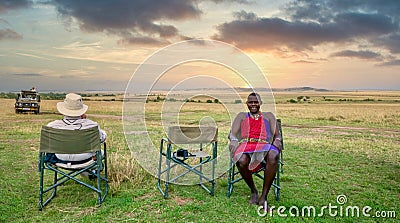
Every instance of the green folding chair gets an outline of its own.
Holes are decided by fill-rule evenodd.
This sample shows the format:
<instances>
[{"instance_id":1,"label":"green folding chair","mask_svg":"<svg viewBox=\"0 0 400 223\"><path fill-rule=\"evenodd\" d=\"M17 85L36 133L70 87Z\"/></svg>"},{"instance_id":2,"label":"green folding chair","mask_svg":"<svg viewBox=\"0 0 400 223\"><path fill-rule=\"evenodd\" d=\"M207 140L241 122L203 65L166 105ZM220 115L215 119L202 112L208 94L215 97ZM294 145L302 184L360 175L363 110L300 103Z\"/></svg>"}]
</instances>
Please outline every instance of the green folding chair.
<instances>
[{"instance_id":1,"label":"green folding chair","mask_svg":"<svg viewBox=\"0 0 400 223\"><path fill-rule=\"evenodd\" d=\"M177 181L185 176L192 174L193 176L198 177L198 184L210 194L213 196L215 184L214 176L215 164L217 156L217 144L218 128L214 127L193 127L171 126L168 130L168 138L161 139L158 169L158 188L164 198L168 197L169 184L173 183L177 184ZM181 171L176 171L177 167L183 167ZM171 169L173 170L175 169L172 175ZM162 183L164 180L164 186Z\"/></svg>"},{"instance_id":2,"label":"green folding chair","mask_svg":"<svg viewBox=\"0 0 400 223\"><path fill-rule=\"evenodd\" d=\"M71 180L88 188L96 192L98 196L97 202L100 206L105 198L108 192L107 158L106 143L100 143L99 132L98 126L87 129L77 130L69 130L57 129L46 126L42 126L41 133L39 155L40 188L39 191L39 210L42 210L56 195L57 191L57 187L63 184L67 181ZM87 153L90 152L95 152L96 156L84 163L56 163L51 160L45 159L47 154L74 154ZM88 173L92 177L97 179L95 185L89 184L79 179L79 175L84 172ZM45 183L45 176L49 175L44 172L54 172L53 183ZM46 194L51 191L50 195Z\"/></svg>"},{"instance_id":3,"label":"green folding chair","mask_svg":"<svg viewBox=\"0 0 400 223\"><path fill-rule=\"evenodd\" d=\"M273 189L274 189L275 198L278 202L280 199L280 193L281 187L280 180L280 176L283 172L283 166L284 164L283 159L283 155L284 143L281 125L281 120L277 118L277 122L279 127L281 138L282 147L282 151L279 156L278 165L278 169L274 180L272 184ZM232 156L230 159L230 168L228 171L228 189L227 196L230 197L233 191L234 187L234 185L243 179L240 174L234 162ZM263 174L264 168L262 168L257 171L252 174L261 180L265 180Z\"/></svg>"}]
</instances>

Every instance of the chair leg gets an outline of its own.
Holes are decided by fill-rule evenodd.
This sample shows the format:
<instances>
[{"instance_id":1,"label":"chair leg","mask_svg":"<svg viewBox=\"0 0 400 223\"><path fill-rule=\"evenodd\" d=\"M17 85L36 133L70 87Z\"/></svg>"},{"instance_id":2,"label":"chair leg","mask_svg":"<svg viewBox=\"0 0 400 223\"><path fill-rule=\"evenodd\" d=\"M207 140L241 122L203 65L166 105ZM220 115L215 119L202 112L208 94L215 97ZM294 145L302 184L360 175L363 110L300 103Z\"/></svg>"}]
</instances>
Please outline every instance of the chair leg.
<instances>
[{"instance_id":1,"label":"chair leg","mask_svg":"<svg viewBox=\"0 0 400 223\"><path fill-rule=\"evenodd\" d=\"M171 149L171 145L168 143L166 145L166 152L165 154L163 150L164 148L164 142L168 142L165 139L162 139L160 145L159 155L158 174L158 179L157 186L159 190L164 198L167 198L168 194L168 188L170 169L170 165L171 153L170 155ZM167 167L166 169L162 169L163 157L165 156ZM164 184L164 188L163 190L162 183L162 174L166 174L166 178Z\"/></svg>"},{"instance_id":2,"label":"chair leg","mask_svg":"<svg viewBox=\"0 0 400 223\"><path fill-rule=\"evenodd\" d=\"M53 189L51 189L52 192L50 196L43 202L43 196L48 192L50 192L50 190L46 189L45 193L44 190L44 169L44 165L41 170L40 177L40 183L39 188L40 186L39 195L39 210L41 210L56 196L57 188L58 187L54 187ZM57 184L58 180L57 172L54 171L54 174L53 185Z\"/></svg>"},{"instance_id":3,"label":"chair leg","mask_svg":"<svg viewBox=\"0 0 400 223\"><path fill-rule=\"evenodd\" d=\"M41 211L45 205L46 206L56 195L57 187L55 187L52 189L52 193L44 202L43 200L44 194L45 194L50 191L48 191L44 192L44 182L45 172L44 155L45 157L44 153L40 153L39 158L39 170L40 174L39 185L39 205L38 209ZM57 176L57 172L54 172L54 175L53 184L56 184L58 179Z\"/></svg>"},{"instance_id":4,"label":"chair leg","mask_svg":"<svg viewBox=\"0 0 400 223\"><path fill-rule=\"evenodd\" d=\"M199 184L202 185L203 183L203 169L201 164L199 167L199 171L201 174L199 176ZM200 158L199 161L199 163L202 163L203 159L204 158Z\"/></svg>"},{"instance_id":5,"label":"chair leg","mask_svg":"<svg viewBox=\"0 0 400 223\"><path fill-rule=\"evenodd\" d=\"M97 187L99 191L97 192L98 196L98 205L101 205L102 201L101 185L100 171L98 167L96 170L97 183ZM98 161L101 162L101 161L102 160Z\"/></svg>"},{"instance_id":6,"label":"chair leg","mask_svg":"<svg viewBox=\"0 0 400 223\"><path fill-rule=\"evenodd\" d=\"M108 171L108 167L107 150L106 144L104 141L104 163L105 179L105 184L106 182L105 189L105 193L102 200L103 202L108 193L109 189L109 184Z\"/></svg>"},{"instance_id":7,"label":"chair leg","mask_svg":"<svg viewBox=\"0 0 400 223\"><path fill-rule=\"evenodd\" d=\"M108 193L108 179L107 158L106 145L104 142L104 155L102 156L100 151L97 152L97 161L96 168L97 186L98 192L97 190L98 200L98 205L101 205L105 199ZM104 170L104 176L101 175ZM104 185L101 184L103 183ZM102 188L103 185L103 190Z\"/></svg>"},{"instance_id":8,"label":"chair leg","mask_svg":"<svg viewBox=\"0 0 400 223\"><path fill-rule=\"evenodd\" d=\"M275 190L275 195L276 201L279 201L280 199L280 180L281 168L282 170L281 165L281 154L280 154L278 162L278 167L275 180L275 184L276 186L274 192Z\"/></svg>"},{"instance_id":9,"label":"chair leg","mask_svg":"<svg viewBox=\"0 0 400 223\"><path fill-rule=\"evenodd\" d=\"M56 184L58 180L57 172L54 172L54 179L53 184ZM57 187L55 187L53 191L53 196L55 196L57 191Z\"/></svg>"},{"instance_id":10,"label":"chair leg","mask_svg":"<svg viewBox=\"0 0 400 223\"><path fill-rule=\"evenodd\" d=\"M212 146L213 148L213 156L212 165L211 182L211 193L209 193L213 196L214 196L215 182L215 167L217 160L217 142L214 142Z\"/></svg>"},{"instance_id":11,"label":"chair leg","mask_svg":"<svg viewBox=\"0 0 400 223\"><path fill-rule=\"evenodd\" d=\"M215 179L214 181L213 177L210 183L211 183L210 195L213 196L214 196L215 183Z\"/></svg>"},{"instance_id":12,"label":"chair leg","mask_svg":"<svg viewBox=\"0 0 400 223\"><path fill-rule=\"evenodd\" d=\"M43 162L41 161L39 161L39 169L40 173L39 186L39 210L41 211L43 208L44 207L43 202L43 176L44 178Z\"/></svg>"},{"instance_id":13,"label":"chair leg","mask_svg":"<svg viewBox=\"0 0 400 223\"><path fill-rule=\"evenodd\" d=\"M170 178L171 159L171 144L168 144L167 147L167 153L166 158L167 168L165 184L164 198L167 198L168 196L168 190Z\"/></svg>"},{"instance_id":14,"label":"chair leg","mask_svg":"<svg viewBox=\"0 0 400 223\"><path fill-rule=\"evenodd\" d=\"M230 160L230 167L228 171L228 186L227 197L229 198L231 195L232 194L234 185L233 184L235 173L235 167L232 161L232 157Z\"/></svg>"},{"instance_id":15,"label":"chair leg","mask_svg":"<svg viewBox=\"0 0 400 223\"><path fill-rule=\"evenodd\" d=\"M158 182L157 184L158 188L163 195L163 191L161 187L161 173L162 169L161 171L162 165L161 166L162 160L162 155L163 157L162 152L160 148L159 160L158 169Z\"/></svg>"},{"instance_id":16,"label":"chair leg","mask_svg":"<svg viewBox=\"0 0 400 223\"><path fill-rule=\"evenodd\" d=\"M105 177L104 182L105 180L105 189L104 194L102 199L102 203L104 201L108 193L109 189L109 183L108 185L109 181L108 176L107 161L107 155L106 157L105 155L104 162L104 168L105 174L104 172ZM106 153L104 154L106 155Z\"/></svg>"}]
</instances>

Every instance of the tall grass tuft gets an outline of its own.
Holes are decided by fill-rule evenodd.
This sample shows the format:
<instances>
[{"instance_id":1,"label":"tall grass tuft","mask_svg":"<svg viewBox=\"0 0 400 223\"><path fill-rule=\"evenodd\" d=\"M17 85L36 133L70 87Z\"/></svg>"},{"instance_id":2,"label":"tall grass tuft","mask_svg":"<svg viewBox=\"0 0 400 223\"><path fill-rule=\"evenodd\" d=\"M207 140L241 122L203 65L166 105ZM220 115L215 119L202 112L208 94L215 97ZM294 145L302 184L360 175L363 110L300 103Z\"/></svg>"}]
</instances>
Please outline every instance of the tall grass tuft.
<instances>
[{"instance_id":1,"label":"tall grass tuft","mask_svg":"<svg viewBox=\"0 0 400 223\"><path fill-rule=\"evenodd\" d=\"M121 185L126 182L132 185L138 185L143 182L148 175L133 157L126 143L124 135L119 125L121 124L120 121L114 122L105 121L103 119L98 122L107 133L107 153L108 161L110 186L113 190L117 190L121 189Z\"/></svg>"},{"instance_id":2,"label":"tall grass tuft","mask_svg":"<svg viewBox=\"0 0 400 223\"><path fill-rule=\"evenodd\" d=\"M123 182L127 182L134 186L140 185L149 176L143 169L131 155L123 154L116 152L112 152L114 153L109 154L109 166L111 171L109 173L110 182L110 186L115 190L119 190Z\"/></svg>"}]
</instances>

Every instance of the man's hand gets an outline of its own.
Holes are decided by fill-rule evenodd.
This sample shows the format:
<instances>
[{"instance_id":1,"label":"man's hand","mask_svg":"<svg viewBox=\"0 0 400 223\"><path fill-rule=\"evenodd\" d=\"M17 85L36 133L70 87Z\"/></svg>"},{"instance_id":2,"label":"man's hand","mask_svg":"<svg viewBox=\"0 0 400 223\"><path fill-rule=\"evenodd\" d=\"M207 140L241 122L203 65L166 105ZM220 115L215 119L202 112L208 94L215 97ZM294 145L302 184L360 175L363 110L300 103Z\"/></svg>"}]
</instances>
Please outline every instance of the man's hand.
<instances>
[{"instance_id":1,"label":"man's hand","mask_svg":"<svg viewBox=\"0 0 400 223\"><path fill-rule=\"evenodd\" d=\"M239 143L238 142L237 140L231 140L229 146L230 153L232 158L234 154L236 150L236 147L237 149Z\"/></svg>"},{"instance_id":2,"label":"man's hand","mask_svg":"<svg viewBox=\"0 0 400 223\"><path fill-rule=\"evenodd\" d=\"M273 145L277 148L278 148L279 152L282 152L282 143L280 138L275 138L272 144Z\"/></svg>"}]
</instances>

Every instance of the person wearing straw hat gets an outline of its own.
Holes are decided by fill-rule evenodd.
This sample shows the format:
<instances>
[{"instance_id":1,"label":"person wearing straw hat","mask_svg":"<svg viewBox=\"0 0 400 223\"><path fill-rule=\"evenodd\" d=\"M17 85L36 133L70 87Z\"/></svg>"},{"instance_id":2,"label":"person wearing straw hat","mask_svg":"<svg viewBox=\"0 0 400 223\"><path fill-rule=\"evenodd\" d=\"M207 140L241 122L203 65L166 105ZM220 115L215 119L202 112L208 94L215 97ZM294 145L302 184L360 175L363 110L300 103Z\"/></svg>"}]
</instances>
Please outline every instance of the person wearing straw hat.
<instances>
[{"instance_id":1,"label":"person wearing straw hat","mask_svg":"<svg viewBox=\"0 0 400 223\"><path fill-rule=\"evenodd\" d=\"M53 128L61 129L76 130L83 129L87 129L98 125L100 136L100 141L103 142L105 141L107 136L105 131L101 129L97 123L89 119L87 119L85 114L88 109L87 105L83 104L82 98L80 95L73 93L68 93L63 102L57 102L57 110L63 115L64 115L63 119L52 121L46 125ZM50 154L54 156L48 158L55 162L81 162L83 163L91 159L95 155L94 151L93 153L71 154Z\"/></svg>"}]
</instances>

